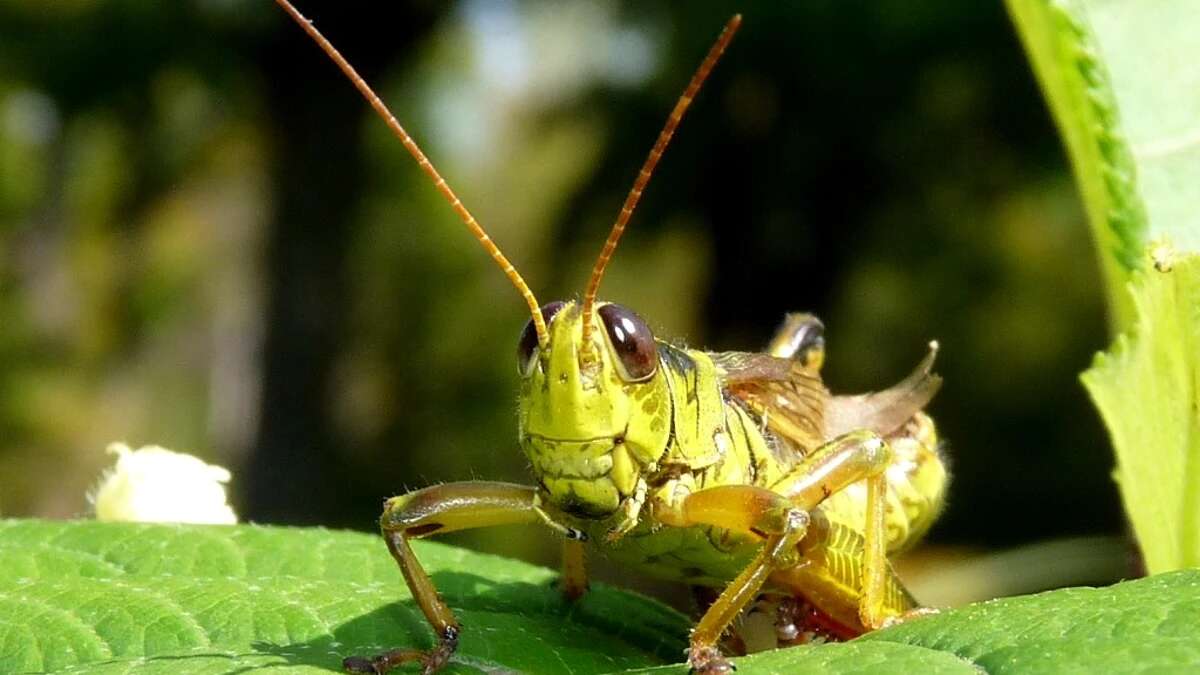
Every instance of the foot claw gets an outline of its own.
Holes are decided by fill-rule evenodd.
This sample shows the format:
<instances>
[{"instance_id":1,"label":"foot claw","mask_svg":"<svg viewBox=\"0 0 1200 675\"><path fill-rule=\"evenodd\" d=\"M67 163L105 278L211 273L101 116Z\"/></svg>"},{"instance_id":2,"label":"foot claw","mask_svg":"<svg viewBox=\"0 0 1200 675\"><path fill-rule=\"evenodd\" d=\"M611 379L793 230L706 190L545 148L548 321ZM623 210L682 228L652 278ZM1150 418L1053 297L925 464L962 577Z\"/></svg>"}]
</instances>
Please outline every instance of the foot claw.
<instances>
[{"instance_id":1,"label":"foot claw","mask_svg":"<svg viewBox=\"0 0 1200 675\"><path fill-rule=\"evenodd\" d=\"M695 647L689 650L688 663L690 667L688 672L698 675L722 675L737 671L736 666L727 660L716 646L708 646L706 647Z\"/></svg>"},{"instance_id":2,"label":"foot claw","mask_svg":"<svg viewBox=\"0 0 1200 675\"><path fill-rule=\"evenodd\" d=\"M353 656L343 659L342 665L344 670L353 673L362 673L372 675L378 675L378 671L375 667L373 660L362 657Z\"/></svg>"},{"instance_id":3,"label":"foot claw","mask_svg":"<svg viewBox=\"0 0 1200 675\"><path fill-rule=\"evenodd\" d=\"M374 675L384 675L394 668L405 663L416 662L421 663L421 674L431 675L444 667L449 661L457 646L459 630L457 626L447 626L438 645L431 650L425 651L410 649L397 649L380 654L372 658L352 656L344 659L342 665L347 672Z\"/></svg>"}]
</instances>

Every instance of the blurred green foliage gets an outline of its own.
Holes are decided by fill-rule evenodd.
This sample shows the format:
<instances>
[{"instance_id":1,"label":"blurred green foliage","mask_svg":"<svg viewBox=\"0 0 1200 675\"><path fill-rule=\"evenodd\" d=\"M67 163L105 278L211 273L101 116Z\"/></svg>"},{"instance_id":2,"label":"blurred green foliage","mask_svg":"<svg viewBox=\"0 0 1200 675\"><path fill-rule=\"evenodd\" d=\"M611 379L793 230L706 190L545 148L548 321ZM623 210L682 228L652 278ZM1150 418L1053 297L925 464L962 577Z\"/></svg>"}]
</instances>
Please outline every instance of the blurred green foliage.
<instances>
[{"instance_id":1,"label":"blurred green foliage","mask_svg":"<svg viewBox=\"0 0 1200 675\"><path fill-rule=\"evenodd\" d=\"M577 294L637 168L685 81L729 13L743 12L746 24L676 135L611 266L602 294L641 311L660 334L714 349L756 348L786 311L815 310L827 323L830 385L840 392L881 388L900 378L937 337L946 385L933 405L955 473L948 510L930 540L993 547L1069 534L1116 532L1121 526L1107 443L1076 378L1106 337L1102 290L1078 200L1048 115L1002 5L957 2L659 4L587 2L550 4L476 1L463 3L303 3L299 5L365 74L545 301ZM382 498L407 487L471 478L527 480L514 431L515 339L526 319L521 302L403 150L319 51L268 0L1 2L0 19L0 513L60 517L83 512L108 441L154 442L231 467L240 513L253 520L372 527ZM517 551L508 532L476 535L475 545Z\"/></svg>"}]
</instances>

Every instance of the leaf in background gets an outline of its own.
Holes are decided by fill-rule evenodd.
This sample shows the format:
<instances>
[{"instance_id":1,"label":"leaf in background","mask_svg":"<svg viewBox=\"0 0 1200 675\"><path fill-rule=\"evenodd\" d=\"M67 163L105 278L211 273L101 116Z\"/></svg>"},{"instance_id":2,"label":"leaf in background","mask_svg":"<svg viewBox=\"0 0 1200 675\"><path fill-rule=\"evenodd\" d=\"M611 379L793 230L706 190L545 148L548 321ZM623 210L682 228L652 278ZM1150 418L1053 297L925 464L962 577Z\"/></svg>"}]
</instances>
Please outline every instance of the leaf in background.
<instances>
[{"instance_id":1,"label":"leaf in background","mask_svg":"<svg viewBox=\"0 0 1200 675\"><path fill-rule=\"evenodd\" d=\"M1008 6L1059 129L1070 158L1097 245L1101 268L1107 281L1111 317L1115 329L1127 326L1132 312L1124 287L1132 271L1140 267L1147 227L1145 208L1135 185L1136 166L1124 134L1116 96L1099 49L1100 38L1089 23L1089 5L1079 0L1007 0Z\"/></svg>"},{"instance_id":2,"label":"leaf in background","mask_svg":"<svg viewBox=\"0 0 1200 675\"><path fill-rule=\"evenodd\" d=\"M1137 318L1133 334L1121 336L1109 352L1098 355L1091 369L1083 374L1083 382L1103 415L1116 450L1119 468L1116 475L1128 513L1150 572L1200 565L1200 350L1200 256L1189 256L1174 263L1168 271L1148 270L1135 275L1132 288Z\"/></svg>"},{"instance_id":3,"label":"leaf in background","mask_svg":"<svg viewBox=\"0 0 1200 675\"><path fill-rule=\"evenodd\" d=\"M339 673L341 657L401 646L429 647L433 636L377 536L303 528L150 525L84 522L0 521L0 672L77 672L119 674L266 672ZM902 625L849 643L773 651L735 660L746 673L979 673L1115 669L1134 673L1140 668L1181 669L1200 660L1200 574L1193 570L1099 589L1073 589L980 604ZM461 646L447 673L686 673L685 665L652 666L682 659L690 622L678 613L642 596L599 586L573 607L550 585L554 571L433 543L417 542L418 554L464 625Z\"/></svg>"},{"instance_id":4,"label":"leaf in background","mask_svg":"<svg viewBox=\"0 0 1200 675\"><path fill-rule=\"evenodd\" d=\"M1094 31L1101 59L1107 68L1120 114L1122 134L1128 141L1136 168L1136 187L1149 217L1142 248L1150 241L1167 240L1179 251L1200 253L1200 134L1200 9L1193 0L1088 0L1078 3Z\"/></svg>"},{"instance_id":5,"label":"leaf in background","mask_svg":"<svg viewBox=\"0 0 1200 675\"><path fill-rule=\"evenodd\" d=\"M1197 490L1200 456L1196 356L1197 316L1195 262L1179 265L1174 272L1141 274L1152 242L1185 253L1200 252L1200 104L1200 40L1196 39L1197 4L1190 0L1006 0L1066 143L1092 227L1106 279L1114 333L1133 331L1134 337L1120 336L1110 355L1100 355L1083 379L1110 430L1118 460L1117 480L1150 572L1200 564L1200 494Z\"/></svg>"},{"instance_id":6,"label":"leaf in background","mask_svg":"<svg viewBox=\"0 0 1200 675\"><path fill-rule=\"evenodd\" d=\"M1169 240L1179 251L1200 252L1200 152L1200 40L1196 40L1197 8L1194 0L1006 0L1067 147L1093 231L1107 283L1115 330L1128 328L1133 308L1125 288L1132 271L1144 266L1144 251L1151 241Z\"/></svg>"}]
</instances>

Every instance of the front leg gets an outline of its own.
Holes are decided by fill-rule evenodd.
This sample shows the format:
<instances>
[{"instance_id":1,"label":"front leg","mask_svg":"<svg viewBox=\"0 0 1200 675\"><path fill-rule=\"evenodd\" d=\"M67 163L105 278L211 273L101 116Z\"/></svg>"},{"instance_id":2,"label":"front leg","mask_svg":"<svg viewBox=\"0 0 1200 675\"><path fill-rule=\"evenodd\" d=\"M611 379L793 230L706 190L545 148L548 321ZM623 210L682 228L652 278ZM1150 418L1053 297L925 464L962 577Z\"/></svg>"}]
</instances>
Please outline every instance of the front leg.
<instances>
[{"instance_id":1,"label":"front leg","mask_svg":"<svg viewBox=\"0 0 1200 675\"><path fill-rule=\"evenodd\" d=\"M396 649L371 657L348 657L343 662L343 667L351 672L381 675L404 663L419 661L423 675L434 673L446 664L457 647L460 626L452 611L441 598L432 581L415 556L408 539L421 538L436 533L509 524L534 523L548 518L538 505L536 489L530 487L498 482L461 482L434 486L389 499L380 520L381 529L390 551L400 568L414 599L438 637L438 644L432 650Z\"/></svg>"},{"instance_id":2,"label":"front leg","mask_svg":"<svg viewBox=\"0 0 1200 675\"><path fill-rule=\"evenodd\" d=\"M569 601L575 601L582 597L588 590L588 580L584 544L581 540L565 539L563 546L562 575L560 582L560 588L565 598Z\"/></svg>"}]
</instances>

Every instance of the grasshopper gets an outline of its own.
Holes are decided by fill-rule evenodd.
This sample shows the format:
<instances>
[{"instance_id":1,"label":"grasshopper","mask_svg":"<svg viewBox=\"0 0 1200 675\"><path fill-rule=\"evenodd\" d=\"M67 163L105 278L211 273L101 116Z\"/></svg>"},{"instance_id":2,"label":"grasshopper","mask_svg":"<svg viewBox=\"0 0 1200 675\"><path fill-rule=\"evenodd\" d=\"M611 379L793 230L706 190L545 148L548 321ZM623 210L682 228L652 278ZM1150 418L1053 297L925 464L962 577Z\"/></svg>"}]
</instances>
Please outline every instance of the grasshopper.
<instances>
[{"instance_id":1,"label":"grasshopper","mask_svg":"<svg viewBox=\"0 0 1200 675\"><path fill-rule=\"evenodd\" d=\"M562 591L572 601L586 593L585 547L594 545L622 564L658 577L720 591L691 632L688 662L694 673L723 673L733 669L719 648L720 639L740 613L758 597L780 597L781 637L795 636L799 627L835 638L848 638L923 613L891 568L887 556L910 546L928 529L943 505L947 476L934 423L923 410L941 384L932 369L937 343L909 377L885 391L857 396L832 396L819 376L824 354L823 324L811 314L789 314L764 352L705 353L656 339L646 322L626 306L596 300L603 274L658 161L695 96L740 25L740 15L730 19L678 100L628 195L591 274L582 299L539 304L533 292L380 99L335 48L286 0L275 0L335 62L394 133L523 297L531 316L516 346L520 381L518 434L537 486L477 481L437 485L388 499L380 520L383 538L438 640L430 650L397 649L371 657L347 657L343 666L351 672L382 673L414 661L428 675L449 663L462 628L414 554L409 540L458 530L516 523L544 524L564 537Z\"/></svg>"}]
</instances>

